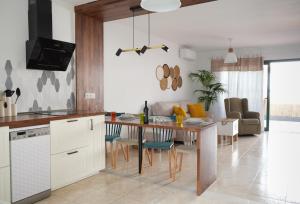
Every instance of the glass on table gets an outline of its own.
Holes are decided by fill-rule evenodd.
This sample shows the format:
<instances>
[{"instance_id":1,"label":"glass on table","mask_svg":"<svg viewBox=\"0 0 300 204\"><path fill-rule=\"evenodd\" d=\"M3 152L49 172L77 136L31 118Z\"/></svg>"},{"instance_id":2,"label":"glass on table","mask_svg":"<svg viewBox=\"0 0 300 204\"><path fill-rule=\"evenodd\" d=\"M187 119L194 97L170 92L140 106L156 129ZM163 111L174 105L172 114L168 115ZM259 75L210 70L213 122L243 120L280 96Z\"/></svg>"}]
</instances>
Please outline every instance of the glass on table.
<instances>
[{"instance_id":1,"label":"glass on table","mask_svg":"<svg viewBox=\"0 0 300 204\"><path fill-rule=\"evenodd\" d=\"M116 112L111 112L111 120L114 121L116 120Z\"/></svg>"},{"instance_id":2,"label":"glass on table","mask_svg":"<svg viewBox=\"0 0 300 204\"><path fill-rule=\"evenodd\" d=\"M146 114L142 113L138 116L140 116L140 124L144 124L145 115Z\"/></svg>"}]
</instances>

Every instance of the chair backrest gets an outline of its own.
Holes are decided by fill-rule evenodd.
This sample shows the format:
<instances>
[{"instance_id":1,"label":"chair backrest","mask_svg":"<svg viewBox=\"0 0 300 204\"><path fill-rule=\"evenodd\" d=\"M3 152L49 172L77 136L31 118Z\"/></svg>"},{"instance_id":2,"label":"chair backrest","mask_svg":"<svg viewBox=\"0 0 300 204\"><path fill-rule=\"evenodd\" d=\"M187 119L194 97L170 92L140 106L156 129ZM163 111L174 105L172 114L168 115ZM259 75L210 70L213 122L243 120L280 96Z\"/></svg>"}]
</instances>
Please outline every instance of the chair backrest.
<instances>
[{"instance_id":1,"label":"chair backrest","mask_svg":"<svg viewBox=\"0 0 300 204\"><path fill-rule=\"evenodd\" d=\"M128 139L133 140L137 140L139 135L138 127L136 126L134 126L128 125ZM145 129L147 128L143 128L143 134L142 132L143 136L145 133Z\"/></svg>"},{"instance_id":2,"label":"chair backrest","mask_svg":"<svg viewBox=\"0 0 300 204\"><path fill-rule=\"evenodd\" d=\"M225 106L226 116L228 116L228 113L231 112L240 112L243 119L244 113L248 112L248 99L246 98L241 98L243 99L237 98L228 98L224 100Z\"/></svg>"},{"instance_id":3,"label":"chair backrest","mask_svg":"<svg viewBox=\"0 0 300 204\"><path fill-rule=\"evenodd\" d=\"M159 143L164 142L171 142L173 139L172 134L173 136L173 129L156 128L153 128L153 142Z\"/></svg>"},{"instance_id":4,"label":"chair backrest","mask_svg":"<svg viewBox=\"0 0 300 204\"><path fill-rule=\"evenodd\" d=\"M117 124L107 124L106 122L106 135L114 136L118 136L119 137L121 132L122 126L123 125Z\"/></svg>"}]
</instances>

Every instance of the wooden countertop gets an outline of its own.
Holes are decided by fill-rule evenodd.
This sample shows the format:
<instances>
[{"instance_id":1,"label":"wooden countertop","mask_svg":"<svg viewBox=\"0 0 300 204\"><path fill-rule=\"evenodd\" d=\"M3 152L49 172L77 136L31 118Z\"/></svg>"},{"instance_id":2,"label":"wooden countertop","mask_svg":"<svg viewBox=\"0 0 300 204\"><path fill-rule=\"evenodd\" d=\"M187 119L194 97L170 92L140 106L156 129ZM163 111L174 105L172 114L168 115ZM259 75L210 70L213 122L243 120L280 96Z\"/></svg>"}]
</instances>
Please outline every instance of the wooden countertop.
<instances>
[{"instance_id":1,"label":"wooden countertop","mask_svg":"<svg viewBox=\"0 0 300 204\"><path fill-rule=\"evenodd\" d=\"M51 121L56 120L69 119L73 118L86 117L100 115L104 115L104 112L83 111L75 111L75 112L65 115L58 115L60 116L54 115L46 115L31 113L22 113L15 117L8 117L0 118L0 127L4 127L7 126L10 128L16 128L32 126L49 124L50 122Z\"/></svg>"}]
</instances>

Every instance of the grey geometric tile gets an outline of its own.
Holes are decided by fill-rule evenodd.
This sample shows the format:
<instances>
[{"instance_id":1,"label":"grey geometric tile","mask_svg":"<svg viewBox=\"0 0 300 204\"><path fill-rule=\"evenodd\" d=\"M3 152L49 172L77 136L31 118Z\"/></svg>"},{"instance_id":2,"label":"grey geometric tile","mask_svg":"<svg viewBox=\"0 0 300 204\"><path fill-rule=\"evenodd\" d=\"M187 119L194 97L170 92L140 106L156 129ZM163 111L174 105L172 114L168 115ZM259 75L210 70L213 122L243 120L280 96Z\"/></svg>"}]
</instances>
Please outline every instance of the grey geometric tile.
<instances>
[{"instance_id":1,"label":"grey geometric tile","mask_svg":"<svg viewBox=\"0 0 300 204\"><path fill-rule=\"evenodd\" d=\"M68 73L66 79L68 85L72 84L71 83L72 78L70 73Z\"/></svg>"},{"instance_id":2,"label":"grey geometric tile","mask_svg":"<svg viewBox=\"0 0 300 204\"><path fill-rule=\"evenodd\" d=\"M41 80L44 86L45 84L46 86L47 80L47 76L45 71L43 71L41 78Z\"/></svg>"},{"instance_id":3,"label":"grey geometric tile","mask_svg":"<svg viewBox=\"0 0 300 204\"><path fill-rule=\"evenodd\" d=\"M47 79L48 78L50 78L52 71L45 71Z\"/></svg>"},{"instance_id":4,"label":"grey geometric tile","mask_svg":"<svg viewBox=\"0 0 300 204\"><path fill-rule=\"evenodd\" d=\"M60 83L58 79L56 79L55 82L55 88L56 92L59 92L60 87Z\"/></svg>"},{"instance_id":5,"label":"grey geometric tile","mask_svg":"<svg viewBox=\"0 0 300 204\"><path fill-rule=\"evenodd\" d=\"M42 78L39 78L37 84L37 88L39 92L42 92L43 87L43 83L41 79Z\"/></svg>"},{"instance_id":6,"label":"grey geometric tile","mask_svg":"<svg viewBox=\"0 0 300 204\"><path fill-rule=\"evenodd\" d=\"M12 65L10 60L7 60L5 66L6 73L9 77L11 75L12 71Z\"/></svg>"},{"instance_id":7,"label":"grey geometric tile","mask_svg":"<svg viewBox=\"0 0 300 204\"><path fill-rule=\"evenodd\" d=\"M72 92L70 97L67 101L67 109L71 110L75 110L76 106L75 108L76 105L75 96L74 92Z\"/></svg>"},{"instance_id":8,"label":"grey geometric tile","mask_svg":"<svg viewBox=\"0 0 300 204\"><path fill-rule=\"evenodd\" d=\"M56 77L54 72L51 72L50 79L52 85L56 84L55 83L55 81Z\"/></svg>"},{"instance_id":9,"label":"grey geometric tile","mask_svg":"<svg viewBox=\"0 0 300 204\"><path fill-rule=\"evenodd\" d=\"M6 89L11 90L13 88L13 84L12 80L10 76L7 76L7 78L5 84Z\"/></svg>"},{"instance_id":10,"label":"grey geometric tile","mask_svg":"<svg viewBox=\"0 0 300 204\"><path fill-rule=\"evenodd\" d=\"M33 101L33 105L30 109L29 107L29 112L33 112L42 111L42 109L43 108L39 107L37 100L35 100Z\"/></svg>"}]
</instances>

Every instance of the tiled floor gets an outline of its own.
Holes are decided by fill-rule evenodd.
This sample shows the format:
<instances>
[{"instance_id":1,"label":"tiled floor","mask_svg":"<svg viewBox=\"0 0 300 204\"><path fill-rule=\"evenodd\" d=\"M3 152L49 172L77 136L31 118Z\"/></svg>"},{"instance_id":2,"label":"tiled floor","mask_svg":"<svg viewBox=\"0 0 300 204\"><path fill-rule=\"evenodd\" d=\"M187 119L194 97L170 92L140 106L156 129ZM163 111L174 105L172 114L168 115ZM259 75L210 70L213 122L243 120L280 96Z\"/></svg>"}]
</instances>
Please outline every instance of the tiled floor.
<instances>
[{"instance_id":1,"label":"tiled floor","mask_svg":"<svg viewBox=\"0 0 300 204\"><path fill-rule=\"evenodd\" d=\"M125 163L121 153L119 160L117 170L108 169L95 176L89 178L77 183L53 192L51 197L39 203L42 204L99 204L110 203L114 204L163 203L169 204L194 203L209 204L272 203L276 204L293 203L300 203L300 123L271 122L271 132L254 137L240 137L239 142L232 146L228 145L223 145L218 148L218 177L216 182L201 196L197 197L195 193L195 155L192 153L185 156L184 161L184 167L181 174L177 175L177 179L174 183L168 177L168 165L166 153L156 153L156 159L153 167L149 167L145 169L145 174L140 177L137 173L137 163L136 152L131 152L132 158L131 162Z\"/></svg>"}]
</instances>

